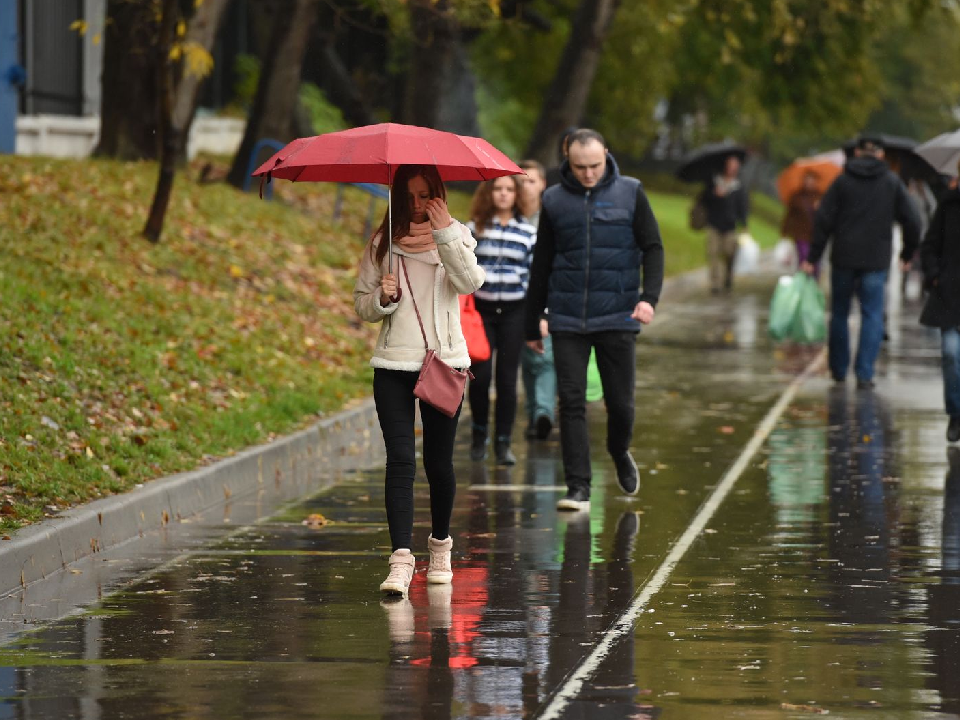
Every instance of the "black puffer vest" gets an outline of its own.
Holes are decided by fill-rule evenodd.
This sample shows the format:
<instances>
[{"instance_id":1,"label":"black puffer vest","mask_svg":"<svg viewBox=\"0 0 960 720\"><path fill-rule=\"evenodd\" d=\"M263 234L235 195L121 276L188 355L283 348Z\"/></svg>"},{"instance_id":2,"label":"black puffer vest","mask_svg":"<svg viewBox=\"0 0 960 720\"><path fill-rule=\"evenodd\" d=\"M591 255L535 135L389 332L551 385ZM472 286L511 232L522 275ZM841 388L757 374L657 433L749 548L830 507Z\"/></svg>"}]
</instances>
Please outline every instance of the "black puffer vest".
<instances>
[{"instance_id":1,"label":"black puffer vest","mask_svg":"<svg viewBox=\"0 0 960 720\"><path fill-rule=\"evenodd\" d=\"M608 154L606 174L594 188L586 189L575 179L566 162L561 169L561 183L549 188L543 196L543 209L547 214L554 232L556 252L550 277L548 298L550 332L640 331L640 323L630 317L640 298L640 269L642 254L635 239L633 227L636 199L640 184L637 179L621 176L614 158Z\"/></svg>"}]
</instances>

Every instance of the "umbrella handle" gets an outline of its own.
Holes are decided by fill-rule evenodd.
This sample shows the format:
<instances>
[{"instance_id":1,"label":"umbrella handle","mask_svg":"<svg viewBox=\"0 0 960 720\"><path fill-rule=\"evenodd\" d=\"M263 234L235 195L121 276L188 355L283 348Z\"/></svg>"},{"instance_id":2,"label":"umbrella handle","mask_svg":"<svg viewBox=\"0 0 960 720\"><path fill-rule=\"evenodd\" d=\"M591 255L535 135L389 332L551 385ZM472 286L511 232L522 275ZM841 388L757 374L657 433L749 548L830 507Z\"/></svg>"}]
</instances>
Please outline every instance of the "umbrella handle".
<instances>
[{"instance_id":1,"label":"umbrella handle","mask_svg":"<svg viewBox=\"0 0 960 720\"><path fill-rule=\"evenodd\" d=\"M402 290L398 286L397 290L396 295L390 298L391 303L395 303L399 302L402 296Z\"/></svg>"}]
</instances>

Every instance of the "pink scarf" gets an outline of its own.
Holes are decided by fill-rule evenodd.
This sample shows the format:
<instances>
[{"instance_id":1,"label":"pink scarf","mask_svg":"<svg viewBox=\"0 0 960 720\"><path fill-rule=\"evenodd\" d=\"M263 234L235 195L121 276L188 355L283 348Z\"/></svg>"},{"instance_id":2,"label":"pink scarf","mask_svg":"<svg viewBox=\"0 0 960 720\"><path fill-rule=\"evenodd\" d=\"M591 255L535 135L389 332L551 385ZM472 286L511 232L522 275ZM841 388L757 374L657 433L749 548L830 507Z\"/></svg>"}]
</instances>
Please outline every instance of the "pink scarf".
<instances>
[{"instance_id":1,"label":"pink scarf","mask_svg":"<svg viewBox=\"0 0 960 720\"><path fill-rule=\"evenodd\" d=\"M395 243L403 250L409 253L422 253L437 249L437 247L432 235L432 228L430 222L419 223L411 222L410 225L409 233L406 237L395 240Z\"/></svg>"}]
</instances>

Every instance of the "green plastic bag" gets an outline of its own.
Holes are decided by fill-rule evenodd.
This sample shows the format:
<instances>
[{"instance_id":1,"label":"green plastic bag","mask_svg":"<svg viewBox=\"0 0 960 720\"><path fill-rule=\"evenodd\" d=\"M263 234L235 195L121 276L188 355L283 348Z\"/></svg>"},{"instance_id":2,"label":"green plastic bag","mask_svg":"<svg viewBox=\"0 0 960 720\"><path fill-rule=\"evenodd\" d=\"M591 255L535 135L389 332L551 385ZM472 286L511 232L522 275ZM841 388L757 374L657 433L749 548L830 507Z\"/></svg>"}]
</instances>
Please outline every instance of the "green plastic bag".
<instances>
[{"instance_id":1,"label":"green plastic bag","mask_svg":"<svg viewBox=\"0 0 960 720\"><path fill-rule=\"evenodd\" d=\"M793 325L791 327L791 337L795 342L807 344L823 342L826 338L825 300L824 295L815 279L803 272L804 279L801 284L800 293L800 298Z\"/></svg>"},{"instance_id":2,"label":"green plastic bag","mask_svg":"<svg viewBox=\"0 0 960 720\"><path fill-rule=\"evenodd\" d=\"M792 276L784 276L779 279L771 302L768 329L771 336L777 340L791 340L803 344L823 342L826 336L825 303L823 294L815 280L805 273L799 272Z\"/></svg>"},{"instance_id":3,"label":"green plastic bag","mask_svg":"<svg viewBox=\"0 0 960 720\"><path fill-rule=\"evenodd\" d=\"M603 399L603 389L597 364L595 350L591 350L587 371L587 379L586 400L589 402L594 402Z\"/></svg>"}]
</instances>

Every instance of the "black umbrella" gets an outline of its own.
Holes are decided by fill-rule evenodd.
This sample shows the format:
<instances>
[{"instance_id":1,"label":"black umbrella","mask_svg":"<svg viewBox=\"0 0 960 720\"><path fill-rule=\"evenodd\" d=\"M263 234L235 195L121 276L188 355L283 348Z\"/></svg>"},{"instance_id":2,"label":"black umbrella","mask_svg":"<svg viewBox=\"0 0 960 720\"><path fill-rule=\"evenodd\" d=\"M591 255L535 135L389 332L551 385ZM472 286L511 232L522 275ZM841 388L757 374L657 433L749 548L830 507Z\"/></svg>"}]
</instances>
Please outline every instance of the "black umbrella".
<instances>
[{"instance_id":1,"label":"black umbrella","mask_svg":"<svg viewBox=\"0 0 960 720\"><path fill-rule=\"evenodd\" d=\"M882 143L884 150L885 157L891 166L895 168L900 176L905 181L915 179L934 184L940 181L940 175L934 167L925 159L914 151L918 144L915 140L907 137L884 134L870 135ZM853 158L857 143L855 138L844 143L843 150L848 159Z\"/></svg>"},{"instance_id":2,"label":"black umbrella","mask_svg":"<svg viewBox=\"0 0 960 720\"><path fill-rule=\"evenodd\" d=\"M678 178L687 182L708 182L716 175L722 173L727 157L736 156L742 163L748 151L743 146L731 143L716 143L706 145L692 151L682 162L676 172Z\"/></svg>"}]
</instances>

